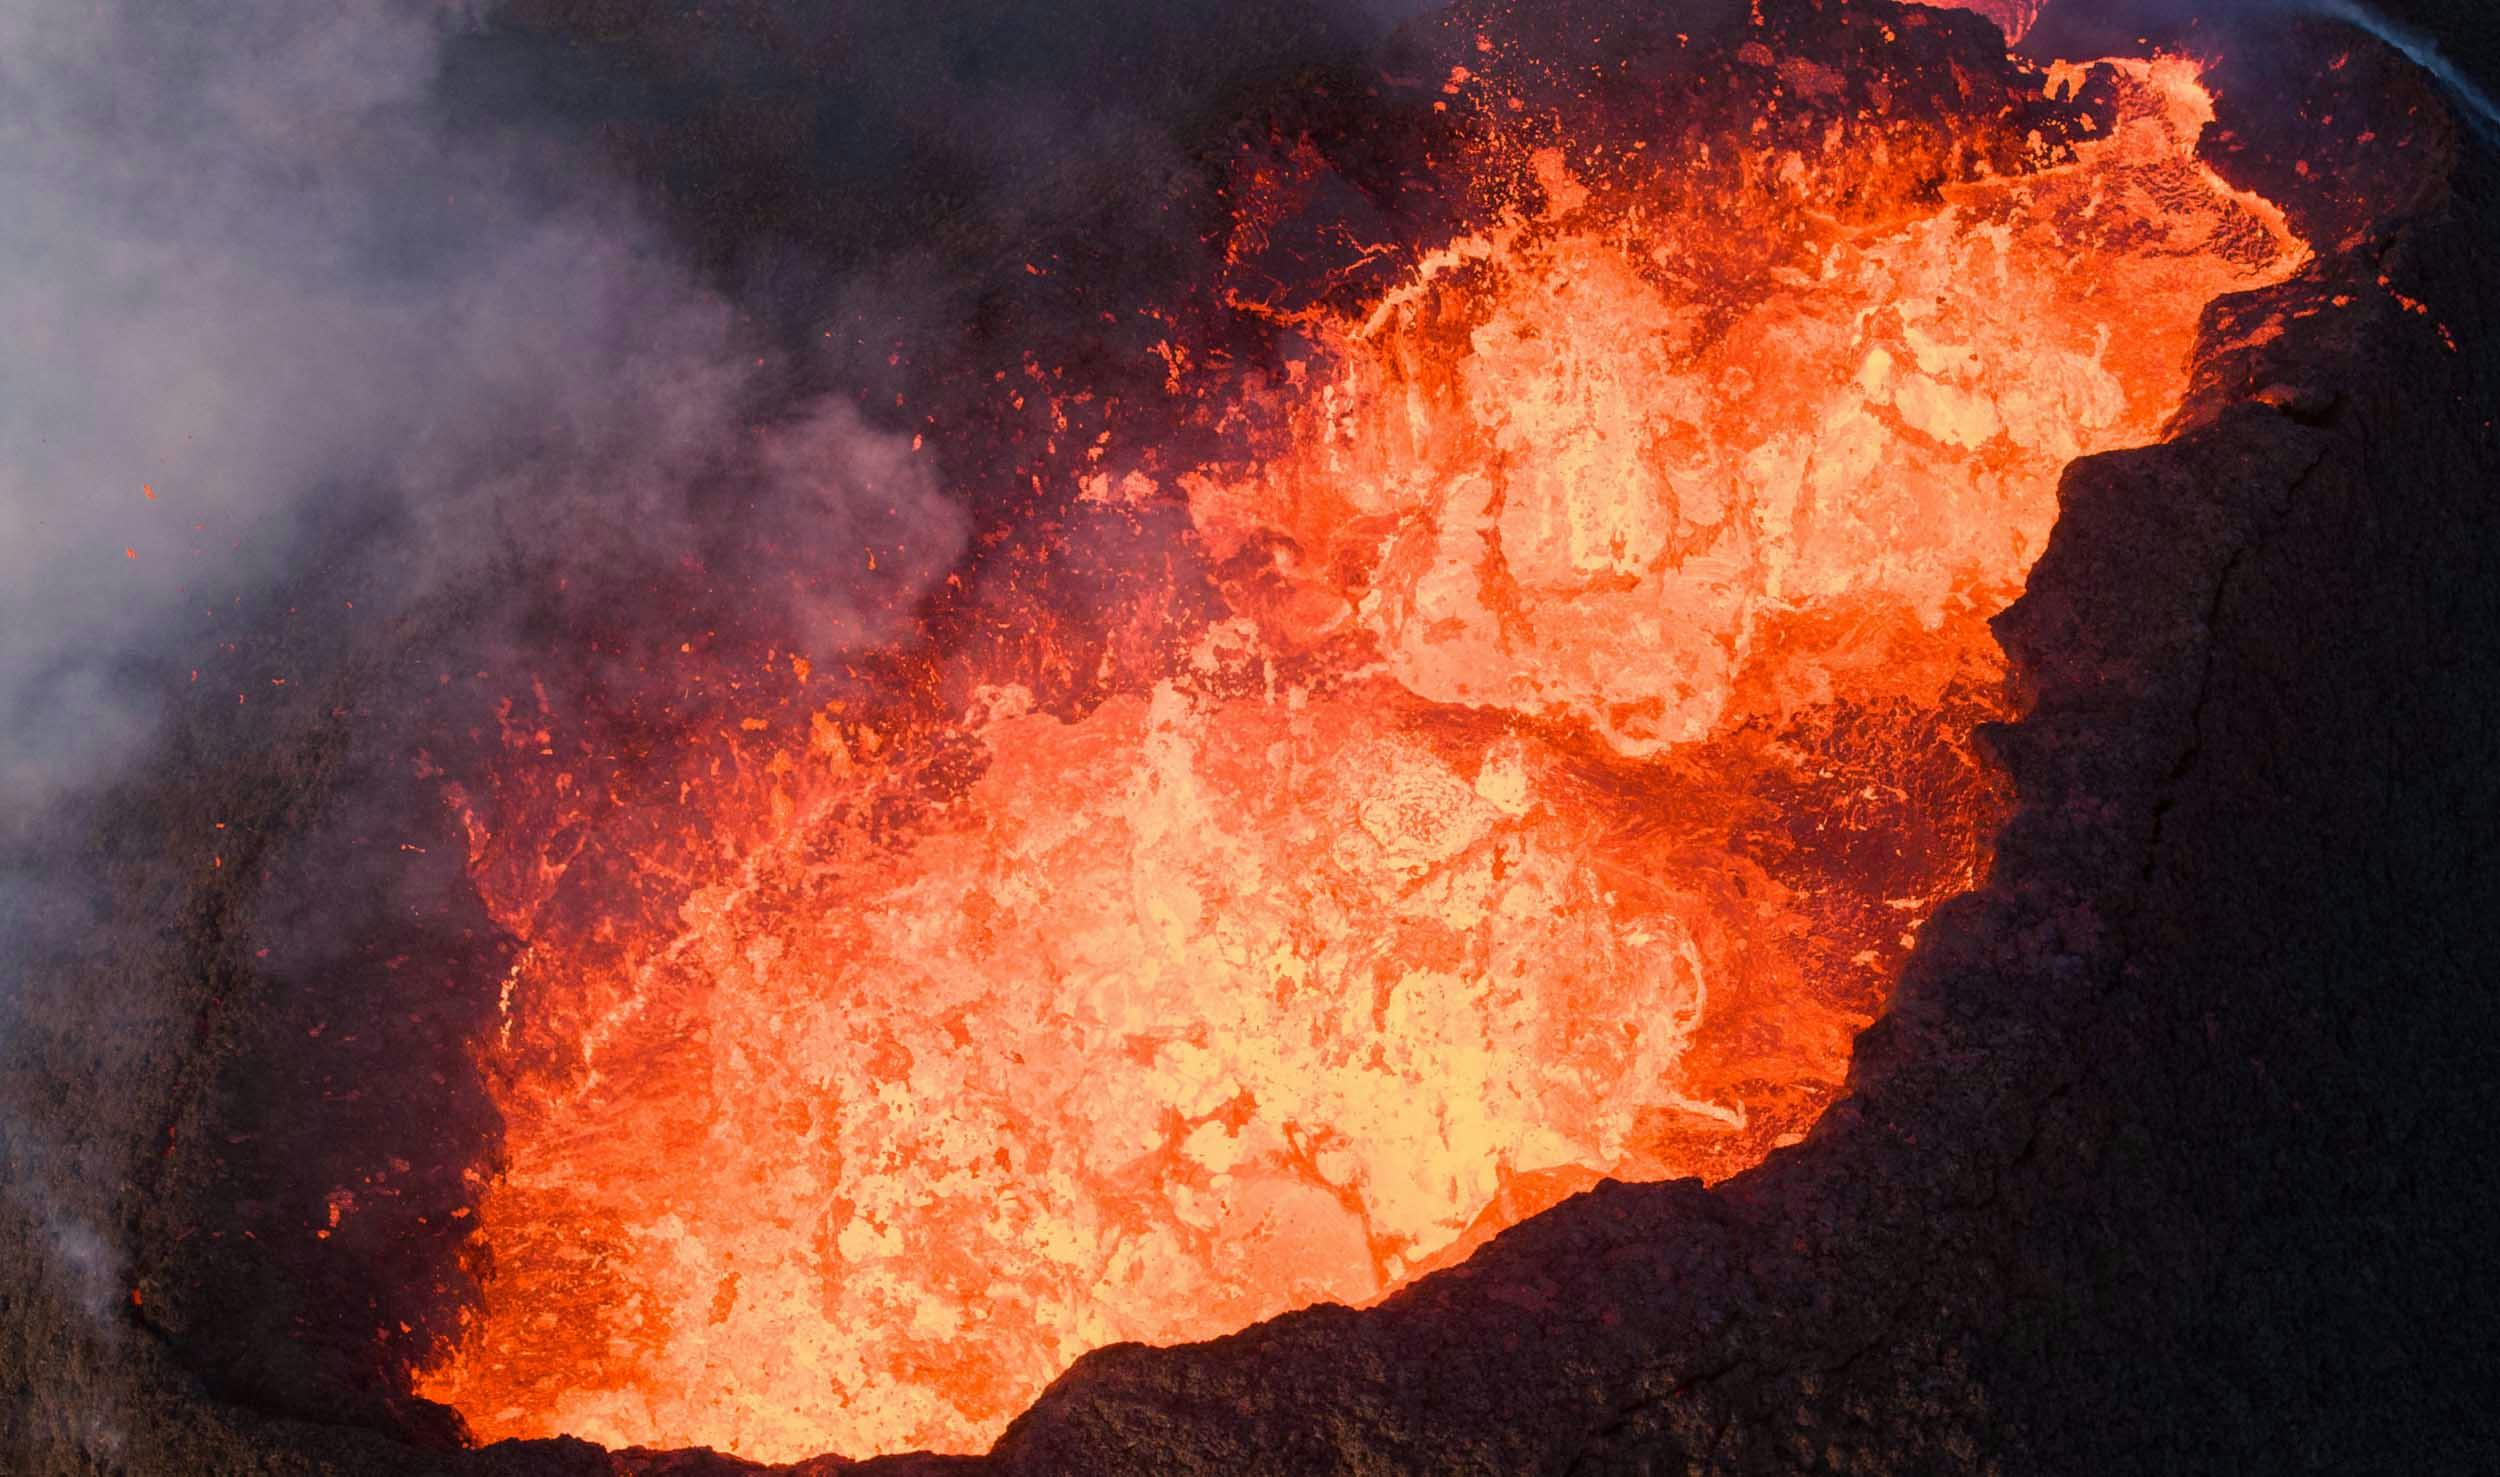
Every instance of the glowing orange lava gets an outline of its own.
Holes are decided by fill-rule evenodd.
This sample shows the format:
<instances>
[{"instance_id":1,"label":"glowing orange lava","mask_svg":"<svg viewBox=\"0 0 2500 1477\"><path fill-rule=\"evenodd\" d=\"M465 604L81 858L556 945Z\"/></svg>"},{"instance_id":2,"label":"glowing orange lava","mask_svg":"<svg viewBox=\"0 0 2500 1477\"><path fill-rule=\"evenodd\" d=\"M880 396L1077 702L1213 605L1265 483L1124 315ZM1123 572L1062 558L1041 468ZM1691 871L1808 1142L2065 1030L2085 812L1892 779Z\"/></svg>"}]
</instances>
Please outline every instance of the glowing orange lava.
<instances>
[{"instance_id":1,"label":"glowing orange lava","mask_svg":"<svg viewBox=\"0 0 2500 1477\"><path fill-rule=\"evenodd\" d=\"M493 1258L484 1314L420 1385L487 1437L568 1433L616 1444L709 1445L757 1458L983 1445L1074 1357L1109 1341L1202 1339L1313 1300L1370 1301L1602 1175L1725 1177L1800 1136L1834 1094L1920 920L1980 870L2000 802L1967 741L1998 708L1999 667L1983 621L2018 589L2054 518L2056 475L2075 456L2154 439L2181 396L2202 305L2292 271L2303 254L2272 210L2225 187L2192 154L2210 106L2187 62L2117 63L2118 121L2071 159L1891 208L1877 225L1810 224L1811 250L1733 308L1706 272L1722 222L1655 211L1574 178L1561 152L1534 155L1541 199L1429 254L1361 312L1303 321L1312 352L1277 382L1242 389L1250 449L1180 475L1102 474L1086 496L1116 506L1182 498L1229 607L1166 672L1067 718L1004 673L934 739L837 703L753 737L743 762L683 782L687 837L615 848L614 907L549 907L583 840L570 830L479 826L476 869L499 918L526 942L494 1057L509 1168L485 1190L480 1233ZM936 766L971 777L914 807Z\"/></svg>"}]
</instances>

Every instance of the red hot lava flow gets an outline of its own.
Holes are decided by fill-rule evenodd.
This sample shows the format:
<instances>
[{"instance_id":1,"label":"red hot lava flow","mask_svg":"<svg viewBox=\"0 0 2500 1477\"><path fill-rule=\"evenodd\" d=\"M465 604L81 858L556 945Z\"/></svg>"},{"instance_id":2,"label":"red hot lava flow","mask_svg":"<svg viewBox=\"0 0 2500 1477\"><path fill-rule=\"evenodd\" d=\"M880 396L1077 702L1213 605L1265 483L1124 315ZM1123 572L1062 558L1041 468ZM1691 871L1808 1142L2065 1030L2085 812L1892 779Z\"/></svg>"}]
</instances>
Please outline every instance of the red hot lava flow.
<instances>
[{"instance_id":1,"label":"red hot lava flow","mask_svg":"<svg viewBox=\"0 0 2500 1477\"><path fill-rule=\"evenodd\" d=\"M1191 549L1223 597L1161 669L1072 712L1037 703L1029 673L1004 662L936 725L823 696L792 657L752 687L784 692L696 757L644 756L668 795L629 835L594 777L529 718L508 715L508 771L467 809L480 889L523 947L487 1057L508 1134L479 1213L483 1309L418 1384L487 1438L567 1433L614 1444L708 1445L755 1458L985 1444L1075 1357L1107 1342L1200 1340L1313 1301L1371 1302L1601 1176L1724 1178L1801 1137L1834 1094L1923 917L1978 876L2003 802L1970 747L1975 724L2004 715L1988 617L2018 591L2053 522L2057 474L2074 457L2154 440L2184 393L2196 320L2209 299L2286 276L2305 254L2269 205L2226 187L2194 154L2211 103L2189 61L2106 63L2113 111L2083 143L1959 185L1800 218L1797 248L1731 291L1745 222L1596 179L1544 139L1486 134L1477 147L1534 184L1351 311L1296 310L1304 356L1218 396L1235 453L1186 468L1106 448L1081 495L1108 512L1185 505ZM1687 165L1812 193L1834 170L1769 148Z\"/></svg>"}]
</instances>

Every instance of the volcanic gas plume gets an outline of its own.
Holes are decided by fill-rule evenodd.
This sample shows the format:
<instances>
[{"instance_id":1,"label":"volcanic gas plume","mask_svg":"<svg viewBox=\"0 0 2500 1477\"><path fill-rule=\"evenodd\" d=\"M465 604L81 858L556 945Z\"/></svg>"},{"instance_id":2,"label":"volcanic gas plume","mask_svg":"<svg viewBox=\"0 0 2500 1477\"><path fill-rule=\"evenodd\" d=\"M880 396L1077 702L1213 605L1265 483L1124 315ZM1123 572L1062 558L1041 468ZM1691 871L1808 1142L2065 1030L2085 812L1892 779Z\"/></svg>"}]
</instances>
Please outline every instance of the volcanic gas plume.
<instances>
[{"instance_id":1,"label":"volcanic gas plume","mask_svg":"<svg viewBox=\"0 0 2500 1477\"><path fill-rule=\"evenodd\" d=\"M758 1458L987 1443L1073 1357L1108 1342L1201 1339L1312 1301L1371 1302L1600 1176L1722 1178L1801 1138L1831 1098L1923 918L1980 874L2002 803L1972 735L2007 709L1987 617L2017 592L2055 517L2058 472L2076 456L2155 440L2182 395L2199 311L2217 295L2281 279L2306 255L2271 206L2224 186L2194 153L2211 108L2193 63L2175 58L2057 69L2044 85L2085 110L2085 134L1959 183L1914 185L1871 126L1777 147L1620 126L1593 142L1518 107L1488 37L1440 90L1485 125L1433 168L1471 184L1472 216L1421 249L1342 240L1296 267L1308 281L1364 266L1382 285L1339 298L1266 291L1253 270L1298 179L1290 146L1242 162L1219 299L1294 345L1265 365L1210 351L1174 304L1162 408L1089 435L1087 385L1037 361L996 391L1047 402L1077 461L1065 515L1016 530L1013 557L1047 567L1077 519L1126 530L1143 570L1082 615L1114 639L1079 651L1053 584L985 609L982 640L932 638L830 669L786 646L732 667L689 630L683 680L738 691L739 715L659 752L604 749L539 688L502 706L505 758L485 793L455 787L479 887L521 947L486 1054L507 1137L477 1217L484 1309L418 1386L487 1437L565 1433L617 1444L710 1445ZM881 474L900 490L928 477L925 446L895 444ZM1801 61L1780 82L1808 104L1845 79Z\"/></svg>"}]
</instances>

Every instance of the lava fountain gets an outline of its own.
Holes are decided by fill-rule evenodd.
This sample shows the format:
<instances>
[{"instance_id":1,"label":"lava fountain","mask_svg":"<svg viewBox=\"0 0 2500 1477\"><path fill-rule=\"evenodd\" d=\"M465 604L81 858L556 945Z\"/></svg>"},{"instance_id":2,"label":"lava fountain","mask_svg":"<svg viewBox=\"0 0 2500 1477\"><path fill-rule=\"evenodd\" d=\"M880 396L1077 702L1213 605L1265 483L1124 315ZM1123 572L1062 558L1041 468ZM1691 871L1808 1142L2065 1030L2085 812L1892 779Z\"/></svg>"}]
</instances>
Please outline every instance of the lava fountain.
<instances>
[{"instance_id":1,"label":"lava fountain","mask_svg":"<svg viewBox=\"0 0 2500 1477\"><path fill-rule=\"evenodd\" d=\"M1492 40L1435 88L1481 127L1436 168L1467 181L1468 216L1425 245L1338 244L1377 284L1352 295L1264 293L1257 263L1297 182L1290 146L1241 164L1218 298L1286 347L1259 365L1194 344L1175 312L1164 408L1077 444L1064 512L1128 528L1151 550L1084 618L1155 635L1119 652L1060 645L1065 585L990 610L985 640L930 635L840 664L780 649L733 664L689 632L684 659L738 713L665 746L586 739L542 694L506 704L503 761L486 793L458 790L481 892L521 948L486 1057L507 1131L472 1244L485 1302L417 1385L489 1438L566 1433L615 1444L715 1446L755 1458L985 1444L1075 1356L1109 1342L1199 1340L1313 1301L1372 1302L1600 1177L1723 1179L1808 1133L1928 912L1981 875L2003 802L1973 736L2009 708L1987 618L2017 592L2055 517L2058 474L2075 457L2155 440L2185 391L2193 335L2209 300L2285 277L2306 254L2271 207L2222 183L2196 154L2211 102L2184 58L2057 67L2043 84L2082 124L1941 185L1883 152L1879 96L1806 149L1619 127L1593 142L1518 104ZM1827 66L1777 62L1781 90L1804 108L1845 89ZM998 393L1078 402L1087 392L1041 369ZM1032 519L1007 538L1043 563L1064 520ZM896 445L881 476L928 479L925 449Z\"/></svg>"}]
</instances>

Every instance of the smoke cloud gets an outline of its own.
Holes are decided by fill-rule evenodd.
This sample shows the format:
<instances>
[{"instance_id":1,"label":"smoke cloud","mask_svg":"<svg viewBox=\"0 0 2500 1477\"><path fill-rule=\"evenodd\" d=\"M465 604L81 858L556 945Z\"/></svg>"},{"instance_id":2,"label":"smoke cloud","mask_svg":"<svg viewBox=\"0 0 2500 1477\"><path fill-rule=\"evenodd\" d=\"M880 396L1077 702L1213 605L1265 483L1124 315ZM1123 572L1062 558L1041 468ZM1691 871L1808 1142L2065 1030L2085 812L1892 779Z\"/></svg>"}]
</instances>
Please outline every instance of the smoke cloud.
<instances>
[{"instance_id":1,"label":"smoke cloud","mask_svg":"<svg viewBox=\"0 0 2500 1477\"><path fill-rule=\"evenodd\" d=\"M220 616L286 588L378 616L491 560L546 555L570 567L661 563L696 544L686 493L736 449L758 367L734 314L614 186L549 183L520 146L456 133L433 96L445 43L478 22L471 12L378 0L320 6L254 0L204 11L141 5L36 8L13 0L0 27L0 330L9 346L0 376L0 774L14 816L109 778L153 741L165 704ZM948 538L954 515L927 481L851 487L864 465L889 466L891 438L831 401L799 412L817 458L778 457L761 474L794 483L794 498L763 488L757 501L840 519L853 493ZM839 635L858 636L856 611L817 611Z\"/></svg>"}]
</instances>

